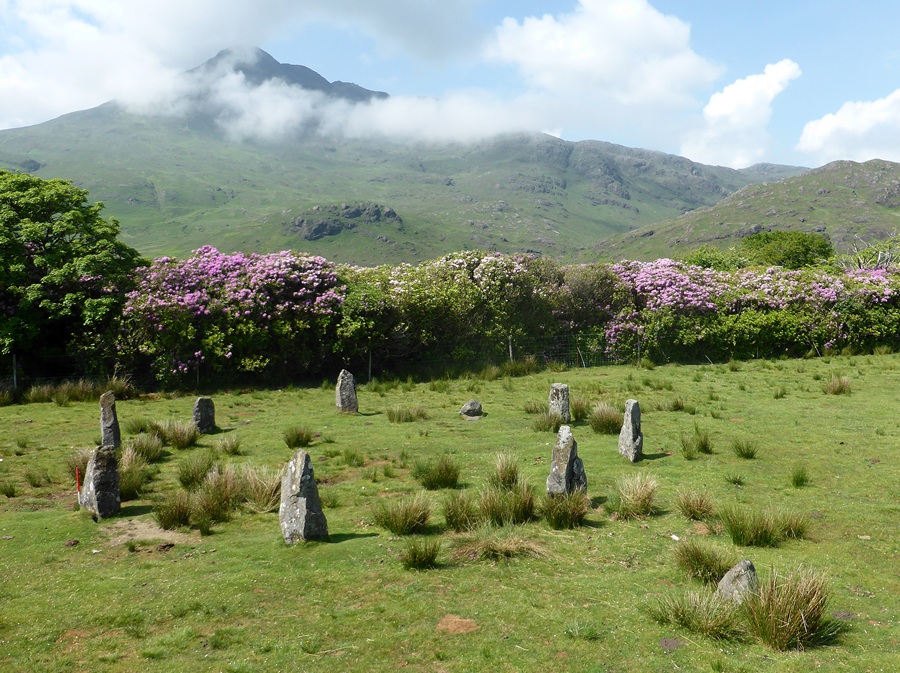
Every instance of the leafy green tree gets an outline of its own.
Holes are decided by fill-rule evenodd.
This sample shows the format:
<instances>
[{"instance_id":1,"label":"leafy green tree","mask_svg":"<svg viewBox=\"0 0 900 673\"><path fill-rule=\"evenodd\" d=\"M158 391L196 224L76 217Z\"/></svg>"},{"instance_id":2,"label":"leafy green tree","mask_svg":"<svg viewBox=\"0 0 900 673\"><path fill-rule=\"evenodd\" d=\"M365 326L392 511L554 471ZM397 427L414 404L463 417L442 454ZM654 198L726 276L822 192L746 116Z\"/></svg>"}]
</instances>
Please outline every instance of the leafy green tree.
<instances>
[{"instance_id":1,"label":"leafy green tree","mask_svg":"<svg viewBox=\"0 0 900 673\"><path fill-rule=\"evenodd\" d=\"M101 216L103 203L88 204L86 191L75 187L71 182L58 179L46 180L27 174L0 171L0 353L25 355L33 367L38 366L48 374L53 360L61 355L81 355L82 365L95 364L104 350L113 348L113 340L105 337L118 315L131 282L131 272L140 261L138 252L118 240L119 226L115 219L104 220Z\"/></svg>"},{"instance_id":2,"label":"leafy green tree","mask_svg":"<svg viewBox=\"0 0 900 673\"><path fill-rule=\"evenodd\" d=\"M740 248L740 253L749 258L753 263L766 266L780 266L787 269L798 269L819 264L834 254L833 246L827 237L818 233L778 231L774 232L762 232L743 239Z\"/></svg>"}]
</instances>

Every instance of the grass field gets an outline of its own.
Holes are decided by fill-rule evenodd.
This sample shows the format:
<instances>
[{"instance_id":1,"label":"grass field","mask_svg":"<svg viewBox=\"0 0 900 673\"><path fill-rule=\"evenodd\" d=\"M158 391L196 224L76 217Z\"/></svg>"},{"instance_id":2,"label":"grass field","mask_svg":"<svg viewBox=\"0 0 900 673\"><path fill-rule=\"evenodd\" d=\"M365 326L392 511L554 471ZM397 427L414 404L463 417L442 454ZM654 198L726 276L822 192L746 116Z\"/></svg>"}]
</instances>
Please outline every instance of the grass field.
<instances>
[{"instance_id":1,"label":"grass field","mask_svg":"<svg viewBox=\"0 0 900 673\"><path fill-rule=\"evenodd\" d=\"M219 434L203 437L192 449L168 449L144 498L124 502L121 516L95 523L76 507L76 492L65 461L100 438L97 402L0 407L0 670L5 671L527 671L900 671L900 515L900 413L900 355L747 362L700 366L621 367L545 372L517 378L474 377L426 382L375 382L359 387L360 415L335 414L333 381L319 387L214 393ZM421 491L413 470L448 454L461 469L456 493L478 493L489 481L498 453L510 454L541 500L556 435L533 430L535 415L556 381L569 383L572 396L623 407L629 397L642 404L645 460L631 465L617 454L617 436L594 433L586 420L571 424L587 474L591 507L582 527L555 531L542 518L520 526L454 533L445 528L441 505L451 490L426 491L435 508L423 538L441 541L436 568L406 571L400 560L408 541L374 525L374 504ZM827 576L830 615L845 628L835 644L779 653L750 636L720 641L651 618L652 607L678 593L713 591L678 567L675 539L700 541L714 551L754 563L762 579L807 568ZM239 512L204 535L188 528L165 532L154 523L153 502L178 488L179 466L232 438L232 452L219 460L280 469L295 452L285 445L284 430L300 425L314 431L310 451L331 534L330 542L284 545L276 513ZM716 517L697 522L682 515L675 501L685 489L703 493L716 511L750 509L799 515L806 524L806 535L766 547L737 547ZM659 485L656 514L634 519L610 517L605 506L618 480L637 474L653 476ZM193 396L121 400L117 406L122 427L136 419L190 419ZM521 554L488 560L466 551L485 541ZM456 412L470 397L481 400L488 415L476 421L462 421ZM408 406L420 412L412 422L390 422L387 411ZM840 395L824 392L832 377L847 377ZM703 438L703 448L686 461L683 444Z\"/></svg>"}]
</instances>

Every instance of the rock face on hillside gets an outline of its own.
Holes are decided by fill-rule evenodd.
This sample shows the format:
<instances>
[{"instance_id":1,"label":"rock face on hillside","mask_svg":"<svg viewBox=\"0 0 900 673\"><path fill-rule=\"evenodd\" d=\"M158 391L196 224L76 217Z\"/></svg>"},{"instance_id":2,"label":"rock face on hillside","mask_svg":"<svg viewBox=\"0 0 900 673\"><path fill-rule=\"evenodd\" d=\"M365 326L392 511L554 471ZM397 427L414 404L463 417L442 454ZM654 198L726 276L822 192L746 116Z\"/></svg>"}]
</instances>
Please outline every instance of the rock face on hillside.
<instances>
[{"instance_id":1,"label":"rock face on hillside","mask_svg":"<svg viewBox=\"0 0 900 673\"><path fill-rule=\"evenodd\" d=\"M281 224L288 233L299 234L304 240L313 241L318 240L326 236L333 236L361 225L391 225L403 231L403 220L393 208L369 202L364 203L317 206Z\"/></svg>"}]
</instances>

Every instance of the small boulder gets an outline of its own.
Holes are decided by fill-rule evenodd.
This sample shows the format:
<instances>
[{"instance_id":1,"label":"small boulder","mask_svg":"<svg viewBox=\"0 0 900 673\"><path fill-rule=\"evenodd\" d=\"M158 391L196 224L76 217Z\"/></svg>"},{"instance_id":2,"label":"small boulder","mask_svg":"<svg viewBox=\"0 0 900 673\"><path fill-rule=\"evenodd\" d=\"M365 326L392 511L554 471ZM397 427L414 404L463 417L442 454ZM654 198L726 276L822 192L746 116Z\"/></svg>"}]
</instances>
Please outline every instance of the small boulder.
<instances>
[{"instance_id":1,"label":"small boulder","mask_svg":"<svg viewBox=\"0 0 900 673\"><path fill-rule=\"evenodd\" d=\"M619 435L618 448L619 453L627 458L632 462L640 461L642 457L643 435L641 429L641 415L639 403L635 400L629 398L626 402L623 424Z\"/></svg>"},{"instance_id":2,"label":"small boulder","mask_svg":"<svg viewBox=\"0 0 900 673\"><path fill-rule=\"evenodd\" d=\"M758 578L753 563L749 560L743 560L730 569L717 585L716 595L720 598L728 600L741 605L747 597L758 590Z\"/></svg>"},{"instance_id":3,"label":"small boulder","mask_svg":"<svg viewBox=\"0 0 900 673\"><path fill-rule=\"evenodd\" d=\"M482 405L479 400L472 399L465 403L460 410L460 415L468 417L479 417L483 415L483 410Z\"/></svg>"}]
</instances>

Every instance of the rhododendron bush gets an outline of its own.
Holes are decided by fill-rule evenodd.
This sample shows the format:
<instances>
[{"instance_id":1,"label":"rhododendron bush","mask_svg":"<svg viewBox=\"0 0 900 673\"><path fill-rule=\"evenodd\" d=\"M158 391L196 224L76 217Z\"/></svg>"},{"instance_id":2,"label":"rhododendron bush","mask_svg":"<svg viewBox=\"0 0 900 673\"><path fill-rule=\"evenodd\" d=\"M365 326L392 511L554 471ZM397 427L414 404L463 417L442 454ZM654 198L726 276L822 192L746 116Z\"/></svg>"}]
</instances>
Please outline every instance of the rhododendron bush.
<instances>
[{"instance_id":1,"label":"rhododendron bush","mask_svg":"<svg viewBox=\"0 0 900 673\"><path fill-rule=\"evenodd\" d=\"M900 274L884 269L846 271L816 267L796 271L779 268L719 271L670 260L563 266L536 256L465 251L421 264L364 268L335 266L322 258L287 252L265 255L224 254L205 246L183 261L163 257L137 271L137 288L128 295L121 323L120 354L134 368L146 363L162 383L191 382L198 371L224 376L277 373L280 378L331 373L341 364L359 366L372 356L380 369L504 358L512 342L518 355L527 353L527 344L536 337L580 336L581 345L623 361L646 355L656 361L698 361L811 354L850 347L869 350L879 345L900 346Z\"/></svg>"}]
</instances>

